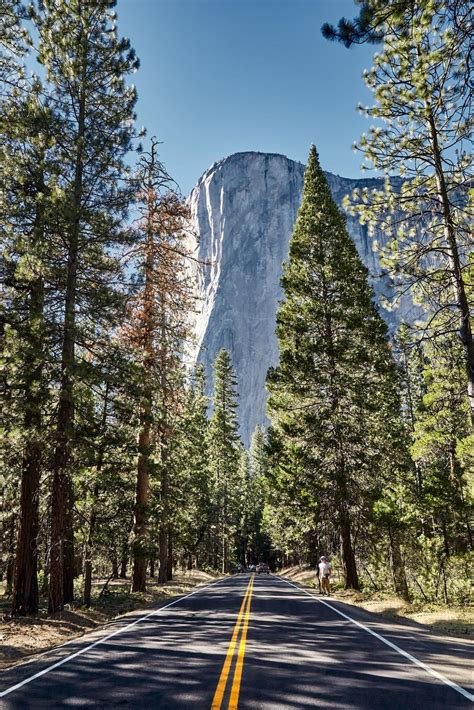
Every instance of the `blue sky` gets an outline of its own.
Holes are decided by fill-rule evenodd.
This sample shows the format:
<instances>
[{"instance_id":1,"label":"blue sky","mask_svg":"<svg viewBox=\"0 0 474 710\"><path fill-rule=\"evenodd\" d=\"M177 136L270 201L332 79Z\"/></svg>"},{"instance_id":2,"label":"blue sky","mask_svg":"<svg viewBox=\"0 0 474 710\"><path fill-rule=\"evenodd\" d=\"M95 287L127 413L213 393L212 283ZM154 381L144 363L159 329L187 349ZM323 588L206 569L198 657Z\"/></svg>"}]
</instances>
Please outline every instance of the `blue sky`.
<instances>
[{"instance_id":1,"label":"blue sky","mask_svg":"<svg viewBox=\"0 0 474 710\"><path fill-rule=\"evenodd\" d=\"M163 141L161 152L163 160L185 194L190 191L202 173L215 161L234 152L251 150L283 153L293 159L305 161L311 141L316 143L324 169L354 178L360 175L361 156L353 153L351 145L368 126L367 121L355 111L357 101L367 102L371 99L362 79L362 69L370 67L375 47L365 46L349 49L323 39L319 29L325 20L336 22L341 16L353 17L357 10L352 0L117 0L119 33L129 37L141 60L141 70L133 77L138 89L138 122Z\"/></svg>"}]
</instances>

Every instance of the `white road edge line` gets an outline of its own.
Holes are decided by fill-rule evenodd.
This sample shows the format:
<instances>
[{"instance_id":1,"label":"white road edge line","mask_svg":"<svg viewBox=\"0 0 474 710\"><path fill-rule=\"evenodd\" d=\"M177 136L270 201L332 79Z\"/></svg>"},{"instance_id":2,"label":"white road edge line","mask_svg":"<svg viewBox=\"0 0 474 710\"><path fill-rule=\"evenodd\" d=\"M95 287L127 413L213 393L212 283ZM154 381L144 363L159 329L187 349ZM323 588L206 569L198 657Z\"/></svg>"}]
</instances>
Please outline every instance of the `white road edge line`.
<instances>
[{"instance_id":1,"label":"white road edge line","mask_svg":"<svg viewBox=\"0 0 474 710\"><path fill-rule=\"evenodd\" d=\"M312 594L303 588L296 585L281 577L277 578L311 597L315 600L328 607L333 611L367 632L375 637L391 648L393 649L416 665L423 669L428 673L432 675L471 701L474 701L474 695L470 693L465 689L433 669L429 666L384 637L363 624L347 615L329 603Z\"/></svg>"},{"instance_id":2,"label":"white road edge line","mask_svg":"<svg viewBox=\"0 0 474 710\"><path fill-rule=\"evenodd\" d=\"M217 581L199 588L188 594L180 597L165 605L160 607L129 624L101 638L95 642L85 647L55 663L39 672L8 688L0 693L0 698L2 698L23 686L53 670L73 659L83 654L98 645L105 642L111 638L135 626L141 622L178 603L227 579L227 578L217 580Z\"/></svg>"}]
</instances>

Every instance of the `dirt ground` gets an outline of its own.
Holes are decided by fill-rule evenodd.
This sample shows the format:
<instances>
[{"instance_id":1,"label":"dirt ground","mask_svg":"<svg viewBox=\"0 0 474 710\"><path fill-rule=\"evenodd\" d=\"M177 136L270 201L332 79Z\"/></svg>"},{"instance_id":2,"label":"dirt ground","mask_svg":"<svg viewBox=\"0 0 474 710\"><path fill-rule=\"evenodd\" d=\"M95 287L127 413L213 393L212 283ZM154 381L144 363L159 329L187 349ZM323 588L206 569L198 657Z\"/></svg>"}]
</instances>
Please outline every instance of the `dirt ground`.
<instances>
[{"instance_id":1,"label":"dirt ground","mask_svg":"<svg viewBox=\"0 0 474 710\"><path fill-rule=\"evenodd\" d=\"M439 605L429 604L420 605L410 604L393 595L381 593L367 593L339 590L332 593L333 597L345 603L354 605L391 620L409 620L429 628L434 631L463 638L473 635L474 625L474 606ZM314 570L293 567L286 570L281 574L292 580L310 588L316 588L317 584Z\"/></svg>"},{"instance_id":2,"label":"dirt ground","mask_svg":"<svg viewBox=\"0 0 474 710\"><path fill-rule=\"evenodd\" d=\"M137 609L142 609L178 595L187 593L200 584L211 582L213 577L203 572L195 570L177 573L174 580L164 585L148 580L146 593L130 593L130 580L112 580L108 585L106 594L99 600L98 596L106 580L96 580L93 586L93 606L89 609L79 607L67 608L62 612L47 617L45 608L37 617L10 618L9 613L9 601L0 588L0 670L13 666L31 656L53 648L82 635L100 626L117 617Z\"/></svg>"}]
</instances>

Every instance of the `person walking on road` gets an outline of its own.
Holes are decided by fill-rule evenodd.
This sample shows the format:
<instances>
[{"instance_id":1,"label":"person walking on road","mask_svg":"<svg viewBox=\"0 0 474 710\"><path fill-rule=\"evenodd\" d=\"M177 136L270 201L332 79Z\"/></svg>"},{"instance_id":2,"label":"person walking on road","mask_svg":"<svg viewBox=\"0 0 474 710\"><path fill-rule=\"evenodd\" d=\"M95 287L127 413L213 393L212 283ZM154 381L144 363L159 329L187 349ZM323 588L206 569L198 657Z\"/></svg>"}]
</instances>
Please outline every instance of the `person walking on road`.
<instances>
[{"instance_id":1,"label":"person walking on road","mask_svg":"<svg viewBox=\"0 0 474 710\"><path fill-rule=\"evenodd\" d=\"M319 576L321 586L322 594L329 596L330 592L330 582L329 580L331 572L331 566L326 556L321 556L320 561L318 566Z\"/></svg>"}]
</instances>

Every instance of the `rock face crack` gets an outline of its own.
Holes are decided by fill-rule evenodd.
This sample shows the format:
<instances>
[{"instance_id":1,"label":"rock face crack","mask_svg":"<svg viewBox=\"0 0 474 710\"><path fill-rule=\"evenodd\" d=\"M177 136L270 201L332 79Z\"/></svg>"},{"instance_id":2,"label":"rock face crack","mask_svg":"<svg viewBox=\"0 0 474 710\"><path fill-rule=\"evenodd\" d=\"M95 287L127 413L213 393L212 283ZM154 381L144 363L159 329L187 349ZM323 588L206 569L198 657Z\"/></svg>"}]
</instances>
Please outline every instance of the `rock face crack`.
<instances>
[{"instance_id":1,"label":"rock face crack","mask_svg":"<svg viewBox=\"0 0 474 710\"><path fill-rule=\"evenodd\" d=\"M221 346L229 350L238 379L240 428L243 441L247 446L256 424L267 424L265 413L266 398L265 381L268 368L278 362L278 351L275 333L275 316L278 302L283 296L280 284L282 263L287 258L289 241L301 199L305 166L282 155L251 152L233 154L216 163L204 173L189 197L193 230L200 237L195 252L201 262L209 262L197 276L197 287L200 304L194 325L196 340L193 358L204 364L210 382L212 362ZM392 332L401 320L413 321L416 313L410 300L405 298L396 310L387 311L380 305L383 297L390 297L392 293L389 281L382 273L379 260L365 226L360 225L356 218L347 217L347 228L368 271L381 313ZM383 183L379 179L357 180L326 173L331 191L338 205L356 187L377 187ZM382 245L386 243L385 235L378 233L373 237Z\"/></svg>"}]
</instances>

